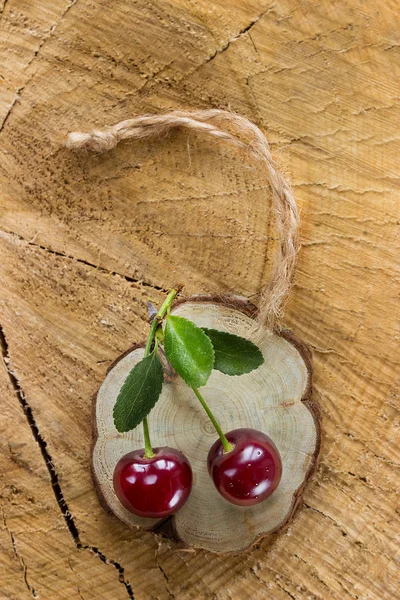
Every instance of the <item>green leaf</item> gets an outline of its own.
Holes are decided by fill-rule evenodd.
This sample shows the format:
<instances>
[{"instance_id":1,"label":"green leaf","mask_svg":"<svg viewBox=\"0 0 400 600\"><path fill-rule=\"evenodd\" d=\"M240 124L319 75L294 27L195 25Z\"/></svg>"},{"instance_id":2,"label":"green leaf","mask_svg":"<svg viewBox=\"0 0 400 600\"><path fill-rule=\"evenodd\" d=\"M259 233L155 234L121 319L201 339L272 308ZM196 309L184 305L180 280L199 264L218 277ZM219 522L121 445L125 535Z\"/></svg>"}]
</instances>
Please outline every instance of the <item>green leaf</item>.
<instances>
[{"instance_id":1,"label":"green leaf","mask_svg":"<svg viewBox=\"0 0 400 600\"><path fill-rule=\"evenodd\" d=\"M252 342L244 338L228 333L212 329L202 328L210 339L214 348L215 356L214 368L228 375L240 375L248 373L257 368L265 362L262 354L258 347Z\"/></svg>"},{"instance_id":2,"label":"green leaf","mask_svg":"<svg viewBox=\"0 0 400 600\"><path fill-rule=\"evenodd\" d=\"M115 404L113 412L114 422L116 427L119 432L126 432L135 428L149 413L156 403L161 392L163 381L163 370L157 354L153 354L142 359L129 373L120 391Z\"/></svg>"},{"instance_id":3,"label":"green leaf","mask_svg":"<svg viewBox=\"0 0 400 600\"><path fill-rule=\"evenodd\" d=\"M174 369L184 380L191 387L199 387L205 385L212 371L214 362L214 354L213 347L209 338L203 330L190 321L181 317L168 315L165 327L164 347L166 356Z\"/></svg>"}]
</instances>

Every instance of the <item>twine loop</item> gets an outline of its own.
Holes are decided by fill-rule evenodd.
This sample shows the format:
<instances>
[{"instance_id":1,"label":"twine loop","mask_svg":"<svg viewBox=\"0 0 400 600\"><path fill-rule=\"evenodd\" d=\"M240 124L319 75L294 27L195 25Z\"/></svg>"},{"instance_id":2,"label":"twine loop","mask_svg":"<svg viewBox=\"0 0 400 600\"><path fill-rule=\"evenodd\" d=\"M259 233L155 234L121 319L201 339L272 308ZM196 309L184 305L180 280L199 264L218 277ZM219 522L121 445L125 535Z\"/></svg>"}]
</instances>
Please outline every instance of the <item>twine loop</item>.
<instances>
[{"instance_id":1,"label":"twine loop","mask_svg":"<svg viewBox=\"0 0 400 600\"><path fill-rule=\"evenodd\" d=\"M277 167L271 155L268 142L261 130L247 118L228 111L215 109L211 110L187 111L173 111L165 114L140 116L120 122L104 130L94 130L89 133L74 132L68 135L66 147L76 150L82 149L97 152L104 152L113 149L120 141L130 139L135 140L163 135L175 128L183 128L207 134L247 151L249 156L261 162L266 169L272 193L275 221L279 236L271 280L262 290L258 313L258 321L269 329L273 329L282 313L282 306L291 287L297 255L300 247L298 234L299 222L299 213L289 184ZM233 131L227 130L226 125Z\"/></svg>"}]
</instances>

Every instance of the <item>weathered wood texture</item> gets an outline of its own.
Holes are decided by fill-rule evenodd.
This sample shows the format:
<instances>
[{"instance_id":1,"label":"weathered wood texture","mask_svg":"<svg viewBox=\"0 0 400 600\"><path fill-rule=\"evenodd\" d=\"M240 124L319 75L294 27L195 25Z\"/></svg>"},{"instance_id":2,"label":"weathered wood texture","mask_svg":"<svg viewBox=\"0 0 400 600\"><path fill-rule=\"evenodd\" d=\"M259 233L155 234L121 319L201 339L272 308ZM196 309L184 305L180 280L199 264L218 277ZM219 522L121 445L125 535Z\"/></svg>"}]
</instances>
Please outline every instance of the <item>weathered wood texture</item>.
<instances>
[{"instance_id":1,"label":"weathered wood texture","mask_svg":"<svg viewBox=\"0 0 400 600\"><path fill-rule=\"evenodd\" d=\"M0 599L95 599L105 598L227 600L343 599L378 600L398 597L396 573L399 558L398 517L395 504L399 481L398 364L398 268L400 75L398 2L241 1L219 2L100 0L2 0L1 18L0 138L1 322L7 371L1 371L1 496L2 506ZM302 213L303 249L284 323L314 349L315 388L323 413L324 445L320 469L307 489L304 506L288 530L271 544L262 543L244 555L226 557L180 551L149 533L131 531L103 512L97 501L90 476L90 398L102 380L108 363L146 332L146 299L160 302L162 291L178 280L186 282L186 292L230 291L254 298L268 275L274 236L264 198L268 188L260 173L246 168L234 151L194 136L175 134L157 143L125 144L104 156L76 156L62 148L67 131L105 125L136 114L172 108L232 107L263 127L282 166L291 179Z\"/></svg>"}]
</instances>

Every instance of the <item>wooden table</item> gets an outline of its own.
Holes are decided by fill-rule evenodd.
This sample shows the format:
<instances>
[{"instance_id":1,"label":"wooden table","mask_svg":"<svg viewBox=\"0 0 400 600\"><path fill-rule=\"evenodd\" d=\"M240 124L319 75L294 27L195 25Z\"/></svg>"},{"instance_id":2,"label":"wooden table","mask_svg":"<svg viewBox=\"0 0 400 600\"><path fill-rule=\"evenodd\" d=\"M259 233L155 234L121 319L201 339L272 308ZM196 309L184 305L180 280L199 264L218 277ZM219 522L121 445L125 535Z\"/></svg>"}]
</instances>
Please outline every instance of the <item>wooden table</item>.
<instances>
[{"instance_id":1,"label":"wooden table","mask_svg":"<svg viewBox=\"0 0 400 600\"><path fill-rule=\"evenodd\" d=\"M262 1L116 0L1 0L0 159L0 322L5 369L0 369L1 486L0 599L225 600L388 599L396 597L396 560L399 556L398 519L394 508L399 482L398 368L399 364L398 295L399 216L400 22L397 2ZM210 107L230 108L251 118L267 133L276 159L290 179L302 214L302 251L284 322L312 348L315 367L315 394L322 408L324 437L321 465L306 492L304 505L285 533L241 555L228 557L180 550L150 533L133 531L104 513L97 500L89 473L91 398L111 361L128 346L146 335L146 299L159 303L170 286L184 280L186 293L232 291L254 299L270 271L274 237L267 183L260 173L247 167L234 150L181 131L157 142L128 143L105 155L76 155L64 148L66 132L101 127L144 112Z\"/></svg>"}]
</instances>

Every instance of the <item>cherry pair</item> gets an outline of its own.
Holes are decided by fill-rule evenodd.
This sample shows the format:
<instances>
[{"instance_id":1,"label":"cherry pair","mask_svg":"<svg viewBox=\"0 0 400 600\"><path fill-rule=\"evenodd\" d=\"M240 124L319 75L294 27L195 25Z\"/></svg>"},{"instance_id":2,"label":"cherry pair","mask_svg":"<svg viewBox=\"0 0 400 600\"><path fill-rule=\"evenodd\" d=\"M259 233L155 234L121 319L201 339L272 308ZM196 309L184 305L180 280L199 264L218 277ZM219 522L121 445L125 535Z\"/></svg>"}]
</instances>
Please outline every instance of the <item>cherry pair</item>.
<instances>
[{"instance_id":1,"label":"cherry pair","mask_svg":"<svg viewBox=\"0 0 400 600\"><path fill-rule=\"evenodd\" d=\"M113 479L114 489L120 501L127 510L140 517L163 518L174 513L182 507L189 497L192 486L192 470L189 462L185 455L177 449L163 447L154 449L152 457L145 457L144 449L133 451L122 457L115 467ZM207 463L209 473L218 492L231 503L240 506L250 506L260 503L270 496L279 484L282 472L281 458L276 447L270 438L262 432L246 428L230 431L225 436L231 448L227 452L219 438L209 450Z\"/></svg>"}]
</instances>

